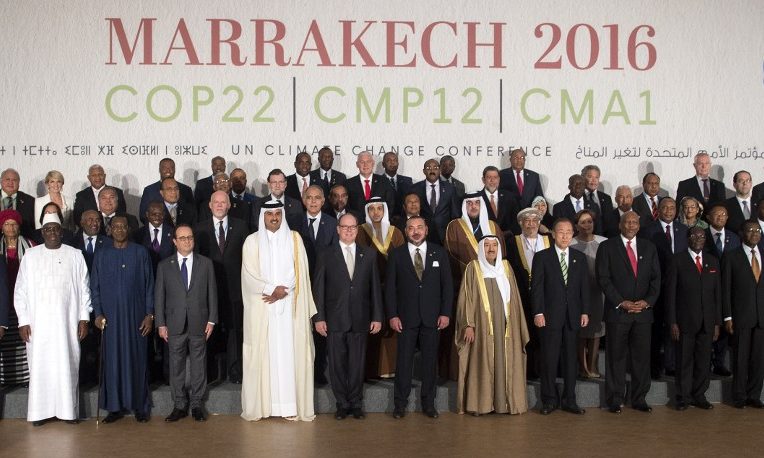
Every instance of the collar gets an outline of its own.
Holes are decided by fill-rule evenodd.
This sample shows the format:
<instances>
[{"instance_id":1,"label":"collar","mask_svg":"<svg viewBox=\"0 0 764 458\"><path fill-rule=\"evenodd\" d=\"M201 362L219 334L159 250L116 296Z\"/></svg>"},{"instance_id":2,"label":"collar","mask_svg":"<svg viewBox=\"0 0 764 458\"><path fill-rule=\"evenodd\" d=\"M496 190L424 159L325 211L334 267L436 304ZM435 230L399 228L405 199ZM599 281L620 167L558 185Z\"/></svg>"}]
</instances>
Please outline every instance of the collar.
<instances>
[{"instance_id":1,"label":"collar","mask_svg":"<svg viewBox=\"0 0 764 458\"><path fill-rule=\"evenodd\" d=\"M632 246L634 247L636 246L637 238L635 237L630 240L626 238L623 234L621 234L619 235L621 239L623 244L626 245L626 243L630 241L632 242Z\"/></svg>"},{"instance_id":2,"label":"collar","mask_svg":"<svg viewBox=\"0 0 764 458\"><path fill-rule=\"evenodd\" d=\"M219 225L221 221L222 221L225 228L229 227L228 226L228 217L227 215L225 216L221 219L219 219L213 215L212 220L213 218L214 226L217 228Z\"/></svg>"},{"instance_id":3,"label":"collar","mask_svg":"<svg viewBox=\"0 0 764 458\"><path fill-rule=\"evenodd\" d=\"M566 258L569 259L569 247L563 250L561 250L555 243L554 247L557 254L558 259L559 259L561 254L564 253L565 253Z\"/></svg>"},{"instance_id":4,"label":"collar","mask_svg":"<svg viewBox=\"0 0 764 458\"><path fill-rule=\"evenodd\" d=\"M407 242L409 252L413 255L416 249L418 248L420 249L420 253L424 254L427 250L427 242L423 241L422 245L416 246L411 242Z\"/></svg>"},{"instance_id":5,"label":"collar","mask_svg":"<svg viewBox=\"0 0 764 458\"><path fill-rule=\"evenodd\" d=\"M356 247L356 243L354 242L353 242L350 244L345 244L345 243L340 241L339 244L342 251L346 250L345 249L349 248L353 251L355 251Z\"/></svg>"},{"instance_id":6,"label":"collar","mask_svg":"<svg viewBox=\"0 0 764 458\"><path fill-rule=\"evenodd\" d=\"M177 260L179 265L182 265L184 257L188 260L186 262L188 266L188 263L193 261L193 251L186 256L181 255L179 252L176 252Z\"/></svg>"}]
</instances>

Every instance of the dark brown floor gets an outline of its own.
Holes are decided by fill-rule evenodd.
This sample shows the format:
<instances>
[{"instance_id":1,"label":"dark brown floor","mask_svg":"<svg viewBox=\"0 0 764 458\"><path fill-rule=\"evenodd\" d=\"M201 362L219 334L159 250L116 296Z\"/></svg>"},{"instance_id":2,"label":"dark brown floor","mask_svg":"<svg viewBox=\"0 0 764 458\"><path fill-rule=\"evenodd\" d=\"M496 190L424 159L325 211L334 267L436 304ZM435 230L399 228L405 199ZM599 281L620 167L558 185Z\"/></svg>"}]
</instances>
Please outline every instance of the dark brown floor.
<instances>
[{"instance_id":1,"label":"dark brown floor","mask_svg":"<svg viewBox=\"0 0 764 458\"><path fill-rule=\"evenodd\" d=\"M653 413L646 414L626 408L623 414L615 415L599 409L589 409L583 417L560 412L544 417L534 411L517 417L490 415L477 418L444 412L436 421L414 412L400 421L384 414L369 414L365 420L348 419L336 422L331 415L320 415L313 423L296 423L278 419L249 423L235 416L213 416L205 423L194 423L189 417L175 424L166 424L161 417L155 417L147 424L138 424L130 416L114 424L96 426L94 419L75 425L53 422L37 428L22 420L0 420L0 457L106 458L147 456L156 457L207 457L226 458L230 456L313 457L332 456L460 456L469 458L483 456L673 456L683 458L694 458L700 456L761 455L764 444L764 411L751 409L737 410L725 405L715 405L715 409L707 412L691 408L684 412L677 412L665 406L655 407Z\"/></svg>"}]
</instances>

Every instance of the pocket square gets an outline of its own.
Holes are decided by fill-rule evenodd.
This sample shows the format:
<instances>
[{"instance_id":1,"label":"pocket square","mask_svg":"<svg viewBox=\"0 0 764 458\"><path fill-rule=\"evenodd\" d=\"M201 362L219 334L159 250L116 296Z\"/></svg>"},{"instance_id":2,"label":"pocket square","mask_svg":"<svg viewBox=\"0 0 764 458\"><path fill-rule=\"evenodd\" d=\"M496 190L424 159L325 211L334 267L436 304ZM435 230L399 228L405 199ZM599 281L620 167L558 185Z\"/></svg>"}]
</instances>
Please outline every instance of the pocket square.
<instances>
[{"instance_id":1,"label":"pocket square","mask_svg":"<svg viewBox=\"0 0 764 458\"><path fill-rule=\"evenodd\" d=\"M434 261L432 264L432 267L439 267L439 263L438 261Z\"/></svg>"}]
</instances>

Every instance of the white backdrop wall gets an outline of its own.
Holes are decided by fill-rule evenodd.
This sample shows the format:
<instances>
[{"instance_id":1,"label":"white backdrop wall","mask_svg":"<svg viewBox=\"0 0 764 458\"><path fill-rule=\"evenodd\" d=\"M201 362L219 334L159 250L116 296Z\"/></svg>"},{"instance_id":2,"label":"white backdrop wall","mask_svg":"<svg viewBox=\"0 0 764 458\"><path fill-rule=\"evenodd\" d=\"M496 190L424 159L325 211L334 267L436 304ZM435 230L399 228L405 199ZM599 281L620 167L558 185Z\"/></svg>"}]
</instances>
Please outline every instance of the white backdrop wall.
<instances>
[{"instance_id":1,"label":"white backdrop wall","mask_svg":"<svg viewBox=\"0 0 764 458\"><path fill-rule=\"evenodd\" d=\"M96 162L106 167L108 184L123 187L135 212L142 187L157 180L159 159L173 157L181 180L189 185L209 173L209 159L218 154L247 171L252 189L261 195L267 171L277 166L292 174L294 157L300 149L315 152L325 144L337 150L335 166L352 176L356 153L368 148L380 155L391 150L400 152L401 173L421 179L424 160L450 153L457 159L456 175L471 188L480 187L480 172L485 165L508 166L508 150L521 145L529 154L527 167L541 172L547 195L555 202L567 192L567 177L590 162L601 166L604 190L611 193L618 184L638 186L645 171L656 171L662 178L662 187L674 194L678 181L692 175L692 155L704 149L713 156L713 175L731 188L732 173L747 168L757 182L763 181L764 3L759 0L713 1L623 1L535 2L513 1L263 2L227 1L205 2L43 1L5 2L0 7L0 89L0 153L2 168L14 167L22 174L22 189L37 196L46 193L41 181L49 169L59 169L66 177L65 194L72 195L86 185L87 166Z\"/></svg>"}]
</instances>

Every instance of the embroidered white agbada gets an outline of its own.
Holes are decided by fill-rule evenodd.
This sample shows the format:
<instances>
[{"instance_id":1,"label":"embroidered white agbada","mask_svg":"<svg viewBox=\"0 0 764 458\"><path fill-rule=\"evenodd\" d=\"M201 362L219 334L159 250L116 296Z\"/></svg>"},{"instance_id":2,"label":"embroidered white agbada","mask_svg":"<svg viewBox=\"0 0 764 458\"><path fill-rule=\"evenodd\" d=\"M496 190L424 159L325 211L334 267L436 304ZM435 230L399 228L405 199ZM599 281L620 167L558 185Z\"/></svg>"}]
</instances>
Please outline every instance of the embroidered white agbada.
<instances>
[{"instance_id":1,"label":"embroidered white agbada","mask_svg":"<svg viewBox=\"0 0 764 458\"><path fill-rule=\"evenodd\" d=\"M65 245L53 250L41 245L27 250L21 262L14 293L14 304L19 320L19 326L30 325L31 336L26 348L30 373L27 420L34 421L55 417L64 420L79 419L78 398L78 379L80 356L80 346L78 336L78 322L89 320L91 302L87 267L80 250Z\"/></svg>"},{"instance_id":2,"label":"embroidered white agbada","mask_svg":"<svg viewBox=\"0 0 764 458\"><path fill-rule=\"evenodd\" d=\"M311 318L316 312L311 290L306 253L299 234L289 230L287 223L283 218L280 228L274 233L267 230L263 220L264 208L259 218L259 231L249 236L243 245L242 270L242 290L244 309L242 404L242 418L253 421L272 416L286 417L306 421L314 420L314 381L313 370L314 346L311 331ZM279 284L288 288L288 293L285 298L272 304L264 303L263 294L270 295Z\"/></svg>"}]
</instances>

